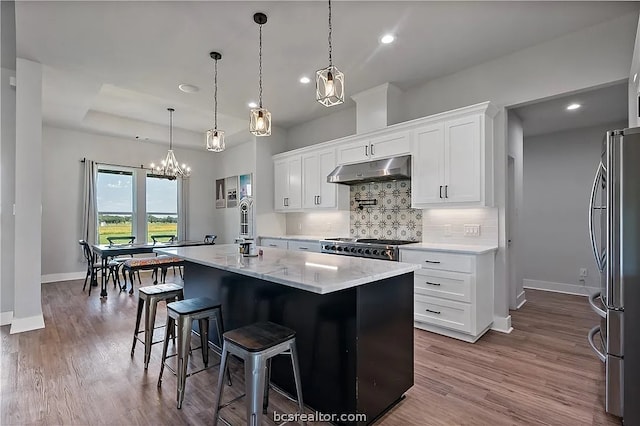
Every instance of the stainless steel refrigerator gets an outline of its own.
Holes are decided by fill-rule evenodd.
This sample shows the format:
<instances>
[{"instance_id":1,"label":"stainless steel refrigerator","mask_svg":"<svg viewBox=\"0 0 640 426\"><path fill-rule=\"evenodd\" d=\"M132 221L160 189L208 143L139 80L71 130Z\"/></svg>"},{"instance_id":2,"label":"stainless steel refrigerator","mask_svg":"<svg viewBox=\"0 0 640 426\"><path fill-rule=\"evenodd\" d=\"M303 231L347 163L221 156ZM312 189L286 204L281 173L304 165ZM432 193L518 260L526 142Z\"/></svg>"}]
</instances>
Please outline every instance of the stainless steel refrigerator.
<instances>
[{"instance_id":1,"label":"stainless steel refrigerator","mask_svg":"<svg viewBox=\"0 0 640 426\"><path fill-rule=\"evenodd\" d=\"M606 412L622 417L624 423L630 425L640 425L640 127L607 132L603 145L601 160L593 182L589 211L590 233L593 251L600 274L601 290L589 298L590 305L601 318L601 323L590 330L588 340L600 360L605 363L606 379Z\"/></svg>"}]
</instances>

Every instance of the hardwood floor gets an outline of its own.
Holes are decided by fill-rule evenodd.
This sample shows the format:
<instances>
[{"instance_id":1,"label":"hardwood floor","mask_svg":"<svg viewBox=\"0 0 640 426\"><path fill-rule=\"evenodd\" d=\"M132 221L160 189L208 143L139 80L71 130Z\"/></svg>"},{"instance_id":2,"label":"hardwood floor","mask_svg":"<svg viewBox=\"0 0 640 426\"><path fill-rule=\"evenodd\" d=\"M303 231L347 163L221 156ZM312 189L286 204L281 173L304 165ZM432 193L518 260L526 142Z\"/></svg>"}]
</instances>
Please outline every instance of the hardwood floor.
<instances>
[{"instance_id":1,"label":"hardwood floor","mask_svg":"<svg viewBox=\"0 0 640 426\"><path fill-rule=\"evenodd\" d=\"M501 425L505 424L596 425L620 424L617 419L606 415L603 408L604 378L603 366L592 353L586 341L587 330L599 320L591 313L586 298L527 290L527 305L512 314L514 330L510 335L490 332L474 345L415 329L415 384L403 401L375 424L382 425ZM176 409L176 378L166 371L161 389L156 387L161 345L154 345L149 371L143 371L143 345L137 345L135 356L131 359L130 352L137 297L112 292L105 302L94 292L90 298L81 291L82 281L43 284L42 298L46 328L10 336L8 326L1 327L1 424L83 425L88 424L210 424L212 420L212 404L217 377L217 368L188 378L183 409ZM242 367L239 363L232 363L234 387L225 394L225 401L243 392ZM221 412L233 425L242 424L244 407L241 400ZM273 408L280 412L295 412L295 404L271 391ZM158 313L158 323L164 323L165 311L162 307ZM193 359L200 360L195 350Z\"/></svg>"}]
</instances>

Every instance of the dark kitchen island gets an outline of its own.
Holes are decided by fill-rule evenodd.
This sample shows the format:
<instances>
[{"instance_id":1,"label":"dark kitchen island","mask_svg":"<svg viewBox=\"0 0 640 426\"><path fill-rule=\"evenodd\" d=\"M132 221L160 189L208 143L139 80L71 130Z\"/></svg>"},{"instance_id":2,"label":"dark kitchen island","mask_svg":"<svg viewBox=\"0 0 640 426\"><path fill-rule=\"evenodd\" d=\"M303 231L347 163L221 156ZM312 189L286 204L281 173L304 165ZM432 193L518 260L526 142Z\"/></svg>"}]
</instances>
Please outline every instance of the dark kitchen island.
<instances>
[{"instance_id":1,"label":"dark kitchen island","mask_svg":"<svg viewBox=\"0 0 640 426\"><path fill-rule=\"evenodd\" d=\"M322 413L341 414L361 413L366 415L367 422L343 422L357 425L370 423L394 405L413 384L413 272L418 265L337 255L291 251L262 247L264 255L260 257L244 257L238 253L238 245L217 245L156 250L161 253L185 258L184 290L185 298L205 296L221 301L225 326L228 330L259 321L273 321L296 331L304 400L305 404ZM289 357L275 357L272 362L272 383L295 396ZM215 333L210 340L217 343Z\"/></svg>"}]
</instances>

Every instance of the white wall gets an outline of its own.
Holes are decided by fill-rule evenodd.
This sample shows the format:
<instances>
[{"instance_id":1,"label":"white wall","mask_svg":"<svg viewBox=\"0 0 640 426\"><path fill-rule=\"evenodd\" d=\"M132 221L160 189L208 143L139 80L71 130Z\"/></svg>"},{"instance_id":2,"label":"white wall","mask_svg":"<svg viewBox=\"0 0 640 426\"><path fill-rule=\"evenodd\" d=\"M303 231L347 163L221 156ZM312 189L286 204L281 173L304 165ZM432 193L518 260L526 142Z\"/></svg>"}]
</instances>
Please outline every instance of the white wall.
<instances>
[{"instance_id":1,"label":"white wall","mask_svg":"<svg viewBox=\"0 0 640 426\"><path fill-rule=\"evenodd\" d=\"M404 119L408 120L485 101L492 101L500 110L494 121L494 137L496 206L499 210L499 239L500 249L496 257L495 316L494 327L501 329L510 329L510 320L508 310L511 291L507 284L506 249L505 182L507 158L507 121L504 108L565 93L626 80L628 76L632 58L639 14L631 13L479 65L404 90ZM346 129L349 125L337 113L295 127L289 132L288 147L297 147L301 140L325 141L332 138L318 136L319 130L337 128Z\"/></svg>"},{"instance_id":2,"label":"white wall","mask_svg":"<svg viewBox=\"0 0 640 426\"><path fill-rule=\"evenodd\" d=\"M588 210L591 187L601 153L601 146L605 131L625 127L626 121L602 126L585 128L524 138L524 202L521 245L522 249L521 264L525 286L585 294L599 287L597 268L591 249L588 230ZM588 273L584 283L579 282L579 268L588 268Z\"/></svg>"},{"instance_id":3,"label":"white wall","mask_svg":"<svg viewBox=\"0 0 640 426\"><path fill-rule=\"evenodd\" d=\"M9 86L9 77L16 75L15 70L2 68L0 78L0 114L1 118L0 151L0 192L1 196L0 205L0 249L1 255L0 284L0 326L11 320L14 308L14 264L15 260L14 253L15 220L12 211L15 198L15 146L16 93L15 88Z\"/></svg>"},{"instance_id":4,"label":"white wall","mask_svg":"<svg viewBox=\"0 0 640 426\"><path fill-rule=\"evenodd\" d=\"M41 303L41 256L42 224L41 219L42 209L43 175L42 162L42 66L38 63L18 57L16 65L17 88L16 93L16 107L15 202L14 274L15 278L13 319L11 325L11 334L45 327Z\"/></svg>"},{"instance_id":5,"label":"white wall","mask_svg":"<svg viewBox=\"0 0 640 426\"><path fill-rule=\"evenodd\" d=\"M347 136L356 134L356 107L344 108L325 116L322 116L302 124L289 128L287 132L286 145L286 151L291 150Z\"/></svg>"},{"instance_id":6,"label":"white wall","mask_svg":"<svg viewBox=\"0 0 640 426\"><path fill-rule=\"evenodd\" d=\"M523 277L519 259L521 252L521 237L518 233L522 225L522 213L524 200L523 173L524 162L523 147L524 138L522 121L514 111L508 111L508 153L509 161L513 161L513 176L509 176L509 170L507 169L507 180L512 179L511 186L507 181L507 215L510 221L507 225L507 237L511 242L508 257L508 281L510 285L510 299L509 303L510 309L517 309L526 301L523 286Z\"/></svg>"},{"instance_id":7,"label":"white wall","mask_svg":"<svg viewBox=\"0 0 640 426\"><path fill-rule=\"evenodd\" d=\"M98 162L131 166L147 166L152 162L157 162L165 156L169 146L133 140L127 140L48 126L43 126L43 156L46 160L43 166L42 269L45 281L54 278L63 279L70 274L76 276L86 270L86 266L79 250L78 242L81 232L82 192L82 158L87 158ZM189 163L193 172L189 180L188 239L199 240L212 230L214 217L214 174L213 161L215 154L203 150L192 150L179 147L174 150L179 162Z\"/></svg>"}]
</instances>

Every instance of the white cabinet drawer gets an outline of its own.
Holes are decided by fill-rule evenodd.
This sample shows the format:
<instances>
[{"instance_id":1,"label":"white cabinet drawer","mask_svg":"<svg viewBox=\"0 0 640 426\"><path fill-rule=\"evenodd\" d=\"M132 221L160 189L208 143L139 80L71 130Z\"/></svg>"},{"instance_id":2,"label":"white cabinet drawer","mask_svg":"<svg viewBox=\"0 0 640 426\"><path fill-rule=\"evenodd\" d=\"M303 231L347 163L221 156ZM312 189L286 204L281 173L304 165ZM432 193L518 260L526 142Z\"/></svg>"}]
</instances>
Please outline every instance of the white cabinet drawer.
<instances>
[{"instance_id":1,"label":"white cabinet drawer","mask_svg":"<svg viewBox=\"0 0 640 426\"><path fill-rule=\"evenodd\" d=\"M268 247L286 249L288 248L287 240L276 239L272 238L261 238L260 246Z\"/></svg>"},{"instance_id":2,"label":"white cabinet drawer","mask_svg":"<svg viewBox=\"0 0 640 426\"><path fill-rule=\"evenodd\" d=\"M463 332L470 333L472 329L471 318L471 304L458 302L421 295L414 295L414 317L415 321L422 322Z\"/></svg>"},{"instance_id":3,"label":"white cabinet drawer","mask_svg":"<svg viewBox=\"0 0 640 426\"><path fill-rule=\"evenodd\" d=\"M291 250L305 251L314 252L320 252L320 245L319 241L298 241L288 240L288 249Z\"/></svg>"},{"instance_id":4,"label":"white cabinet drawer","mask_svg":"<svg viewBox=\"0 0 640 426\"><path fill-rule=\"evenodd\" d=\"M465 302L471 302L471 296L473 275L469 274L429 269L421 269L414 272L414 283L415 293L430 296L445 298L451 300Z\"/></svg>"},{"instance_id":5,"label":"white cabinet drawer","mask_svg":"<svg viewBox=\"0 0 640 426\"><path fill-rule=\"evenodd\" d=\"M441 252L410 250L402 250L401 261L411 263L418 264L425 268L469 273L473 272L474 264L474 256L470 255L457 254Z\"/></svg>"}]
</instances>

